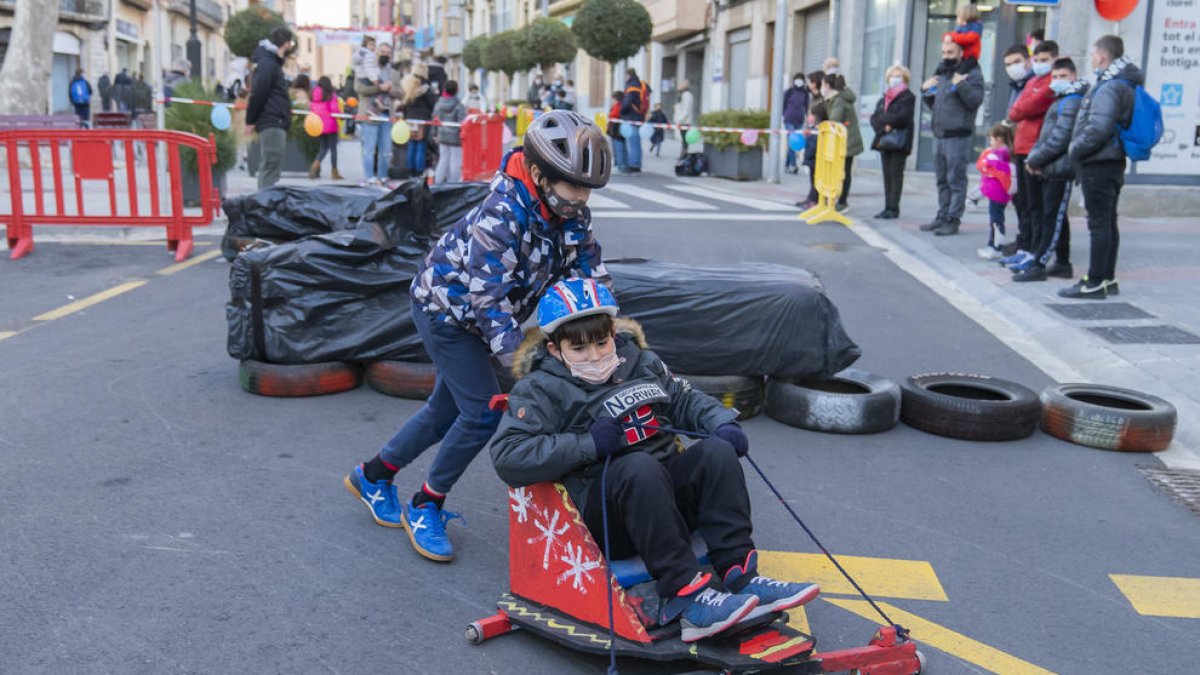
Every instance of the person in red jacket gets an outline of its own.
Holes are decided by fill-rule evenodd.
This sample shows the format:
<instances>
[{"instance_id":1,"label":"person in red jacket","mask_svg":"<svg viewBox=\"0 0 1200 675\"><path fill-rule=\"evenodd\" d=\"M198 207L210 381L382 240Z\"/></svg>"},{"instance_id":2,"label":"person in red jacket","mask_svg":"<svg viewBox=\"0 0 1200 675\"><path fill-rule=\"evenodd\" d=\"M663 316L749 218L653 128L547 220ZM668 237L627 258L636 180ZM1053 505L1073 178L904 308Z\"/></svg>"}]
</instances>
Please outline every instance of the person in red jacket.
<instances>
[{"instance_id":1,"label":"person in red jacket","mask_svg":"<svg viewBox=\"0 0 1200 675\"><path fill-rule=\"evenodd\" d=\"M1050 87L1052 65L1058 54L1058 44L1048 40L1037 44L1032 59L1032 75L1010 107L1007 116L1010 121L1015 123L1014 153L1017 170L1017 194L1013 201L1018 217L1018 234L1016 240L1018 253L1032 250L1032 234L1035 230L1034 221L1042 215L1042 178L1025 171L1025 161L1037 140L1046 114L1054 100L1054 93Z\"/></svg>"}]
</instances>

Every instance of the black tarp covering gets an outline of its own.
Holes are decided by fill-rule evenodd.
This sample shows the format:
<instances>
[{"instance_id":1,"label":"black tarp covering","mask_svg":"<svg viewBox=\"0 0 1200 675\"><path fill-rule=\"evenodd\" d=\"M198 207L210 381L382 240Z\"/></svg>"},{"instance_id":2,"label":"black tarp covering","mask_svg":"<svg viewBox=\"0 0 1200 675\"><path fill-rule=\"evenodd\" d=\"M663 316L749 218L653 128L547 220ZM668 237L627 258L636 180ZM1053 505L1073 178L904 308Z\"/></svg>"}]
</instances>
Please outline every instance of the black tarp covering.
<instances>
[{"instance_id":1,"label":"black tarp covering","mask_svg":"<svg viewBox=\"0 0 1200 675\"><path fill-rule=\"evenodd\" d=\"M691 375L733 375L789 377L829 376L851 365L862 353L844 331L836 306L828 299L817 276L804 269L757 262L737 267L705 267L647 260L606 261L614 280L621 313L641 323L650 346L673 370Z\"/></svg>"}]
</instances>

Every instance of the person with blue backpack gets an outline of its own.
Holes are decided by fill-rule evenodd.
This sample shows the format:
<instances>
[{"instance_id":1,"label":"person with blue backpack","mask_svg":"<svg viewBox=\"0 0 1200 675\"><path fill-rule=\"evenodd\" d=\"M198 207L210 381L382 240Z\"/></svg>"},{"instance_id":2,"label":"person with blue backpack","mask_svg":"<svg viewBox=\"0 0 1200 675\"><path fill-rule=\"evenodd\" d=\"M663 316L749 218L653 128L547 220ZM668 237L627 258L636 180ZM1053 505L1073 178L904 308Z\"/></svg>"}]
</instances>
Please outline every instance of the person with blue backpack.
<instances>
[{"instance_id":1,"label":"person with blue backpack","mask_svg":"<svg viewBox=\"0 0 1200 675\"><path fill-rule=\"evenodd\" d=\"M92 93L92 88L85 78L83 69L77 69L74 76L69 85L69 98L79 119L81 127L87 128L90 120L90 97Z\"/></svg>"},{"instance_id":2,"label":"person with blue backpack","mask_svg":"<svg viewBox=\"0 0 1200 675\"><path fill-rule=\"evenodd\" d=\"M1078 175L1086 209L1091 246L1088 274L1072 286L1058 291L1061 297L1081 299L1102 299L1119 293L1116 267L1119 245L1117 210L1127 159L1138 161L1148 159L1150 150L1162 134L1161 108L1144 90L1144 73L1125 55L1122 38L1114 35L1104 35L1091 47L1091 62L1097 81L1082 101L1068 151L1069 160L1078 166Z\"/></svg>"}]
</instances>

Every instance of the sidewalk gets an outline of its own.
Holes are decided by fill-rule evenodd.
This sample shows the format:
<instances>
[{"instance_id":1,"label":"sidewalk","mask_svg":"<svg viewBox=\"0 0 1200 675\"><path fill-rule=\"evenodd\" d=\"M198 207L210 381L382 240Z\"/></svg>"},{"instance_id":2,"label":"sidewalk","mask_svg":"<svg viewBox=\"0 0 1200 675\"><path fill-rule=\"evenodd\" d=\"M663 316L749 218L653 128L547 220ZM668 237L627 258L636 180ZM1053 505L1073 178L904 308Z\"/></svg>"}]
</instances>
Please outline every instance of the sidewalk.
<instances>
[{"instance_id":1,"label":"sidewalk","mask_svg":"<svg viewBox=\"0 0 1200 675\"><path fill-rule=\"evenodd\" d=\"M995 263L978 259L974 250L986 242L987 205L968 206L959 236L939 237L919 231L920 224L930 221L936 212L935 195L922 178L906 183L899 220L881 221L870 218L883 206L883 190L878 170L855 171L849 200L852 228L866 243L886 249L886 256L1059 382L1082 381L1139 389L1166 399L1177 407L1179 418L1175 442L1169 450L1154 455L1173 468L1200 468L1200 387L1200 303L1195 296L1200 284L1200 258L1194 253L1200 241L1200 218L1122 218L1119 272L1121 295L1093 303L1058 298L1056 290L1071 283L1061 280L1014 285L1008 272ZM644 170L742 196L790 204L802 198L808 187L808 176L784 174L781 184L736 182L717 178L675 178L673 168L679 146L667 144L662 158L648 157ZM1077 279L1086 273L1089 245L1085 216L1071 216L1072 258ZM1015 213L1008 211L1010 229L1015 232ZM838 227L830 223L814 227ZM796 227L811 227L799 221ZM1002 378L1005 373L987 373Z\"/></svg>"}]
</instances>

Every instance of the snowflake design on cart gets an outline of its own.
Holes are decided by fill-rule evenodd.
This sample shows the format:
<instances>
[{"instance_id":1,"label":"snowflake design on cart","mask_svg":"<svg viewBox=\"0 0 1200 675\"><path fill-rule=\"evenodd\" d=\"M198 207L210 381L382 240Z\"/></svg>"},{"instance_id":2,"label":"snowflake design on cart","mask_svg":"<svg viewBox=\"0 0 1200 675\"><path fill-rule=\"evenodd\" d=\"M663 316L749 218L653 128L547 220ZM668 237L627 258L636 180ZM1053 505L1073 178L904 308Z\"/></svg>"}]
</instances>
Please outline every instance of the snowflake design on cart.
<instances>
[{"instance_id":1,"label":"snowflake design on cart","mask_svg":"<svg viewBox=\"0 0 1200 675\"><path fill-rule=\"evenodd\" d=\"M533 495L525 487L521 487L510 490L510 496L512 500L510 507L513 512L517 514L517 523L523 523L527 522L531 508L531 503L533 499Z\"/></svg>"},{"instance_id":2,"label":"snowflake design on cart","mask_svg":"<svg viewBox=\"0 0 1200 675\"><path fill-rule=\"evenodd\" d=\"M569 528L569 523L564 522L559 529L558 524L561 515L561 511L555 510L551 516L547 510L535 515L534 524L541 534L527 539L526 543L531 545L540 542L544 542L544 546L542 566L543 570L548 570L550 556L559 539Z\"/></svg>"},{"instance_id":3,"label":"snowflake design on cart","mask_svg":"<svg viewBox=\"0 0 1200 675\"><path fill-rule=\"evenodd\" d=\"M570 579L572 588L583 594L587 594L587 586L593 583L591 571L599 568L602 562L598 559L590 559L585 556L585 550L583 546L576 547L568 541L565 556L560 556L559 560L567 564L568 570L557 577L557 582L560 584Z\"/></svg>"}]
</instances>

